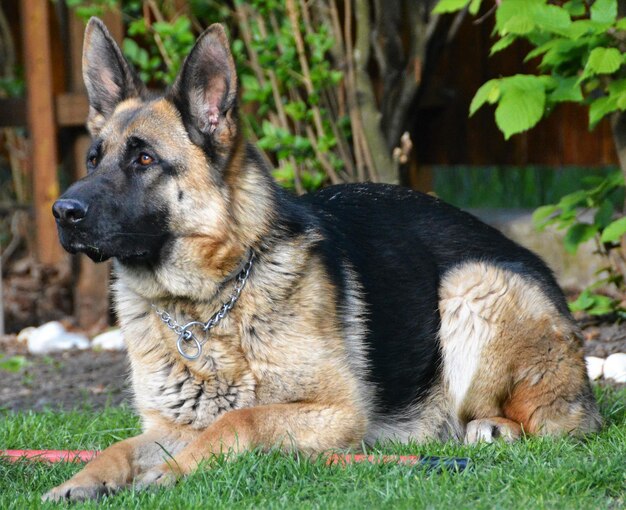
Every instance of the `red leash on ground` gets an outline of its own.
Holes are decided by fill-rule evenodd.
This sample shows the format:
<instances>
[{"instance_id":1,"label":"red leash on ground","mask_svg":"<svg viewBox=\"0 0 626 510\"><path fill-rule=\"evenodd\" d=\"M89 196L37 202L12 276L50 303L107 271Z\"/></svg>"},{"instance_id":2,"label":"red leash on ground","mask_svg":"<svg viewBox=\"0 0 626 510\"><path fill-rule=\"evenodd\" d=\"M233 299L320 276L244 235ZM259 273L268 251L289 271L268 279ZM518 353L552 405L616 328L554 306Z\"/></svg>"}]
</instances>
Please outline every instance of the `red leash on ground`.
<instances>
[{"instance_id":1,"label":"red leash on ground","mask_svg":"<svg viewBox=\"0 0 626 510\"><path fill-rule=\"evenodd\" d=\"M54 463L61 462L87 462L97 456L98 452L91 450L0 450L0 458L13 462L20 460L30 460Z\"/></svg>"},{"instance_id":2,"label":"red leash on ground","mask_svg":"<svg viewBox=\"0 0 626 510\"><path fill-rule=\"evenodd\" d=\"M360 463L381 464L422 465L428 469L445 468L460 471L467 467L468 459L462 458L454 458L424 457L413 455L375 455L353 454L344 455L338 454L332 454L327 458L326 465L331 466L337 465L343 467L351 464ZM12 462L23 460L29 460L53 463L62 462L87 462L97 456L100 452L92 450L0 450L0 458Z\"/></svg>"}]
</instances>

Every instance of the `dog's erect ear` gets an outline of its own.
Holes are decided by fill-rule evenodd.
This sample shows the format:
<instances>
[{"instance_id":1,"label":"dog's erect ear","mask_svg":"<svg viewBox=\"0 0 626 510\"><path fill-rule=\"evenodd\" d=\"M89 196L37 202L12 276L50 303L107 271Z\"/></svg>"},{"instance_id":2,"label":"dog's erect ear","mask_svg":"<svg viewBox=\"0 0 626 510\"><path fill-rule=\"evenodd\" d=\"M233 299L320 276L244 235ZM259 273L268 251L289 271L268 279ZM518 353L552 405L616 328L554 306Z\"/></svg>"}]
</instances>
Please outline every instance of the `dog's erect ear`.
<instances>
[{"instance_id":1,"label":"dog's erect ear","mask_svg":"<svg viewBox=\"0 0 626 510\"><path fill-rule=\"evenodd\" d=\"M87 90L90 105L87 126L93 137L99 132L107 118L111 115L118 103L126 99L139 96L143 93L145 86L126 60L117 44L113 39L102 21L96 18L91 18L86 28L84 40L82 63L83 71L83 77Z\"/></svg>"},{"instance_id":2,"label":"dog's erect ear","mask_svg":"<svg viewBox=\"0 0 626 510\"><path fill-rule=\"evenodd\" d=\"M235 65L224 28L219 24L213 24L201 34L190 54L186 59L170 93L170 97L181 113L187 129L193 142L204 147L208 139L210 146L216 149L229 149L237 134L237 114L236 110L237 90L237 78Z\"/></svg>"}]
</instances>

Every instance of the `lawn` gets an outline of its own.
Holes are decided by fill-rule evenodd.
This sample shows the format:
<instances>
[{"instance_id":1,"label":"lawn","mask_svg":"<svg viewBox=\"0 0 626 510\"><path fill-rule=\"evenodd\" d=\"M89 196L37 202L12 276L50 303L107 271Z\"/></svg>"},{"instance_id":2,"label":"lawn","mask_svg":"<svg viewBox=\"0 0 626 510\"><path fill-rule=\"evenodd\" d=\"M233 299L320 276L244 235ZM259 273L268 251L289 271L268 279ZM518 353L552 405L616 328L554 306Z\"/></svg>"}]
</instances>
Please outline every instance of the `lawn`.
<instances>
[{"instance_id":1,"label":"lawn","mask_svg":"<svg viewBox=\"0 0 626 510\"><path fill-rule=\"evenodd\" d=\"M392 508L397 509L436 508L518 508L522 509L549 508L577 509L622 508L626 507L626 389L596 389L607 425L601 434L584 439L526 439L514 445L497 444L468 447L454 444L400 445L384 446L372 452L470 457L472 466L463 472L427 472L422 468L392 465L352 465L346 468L324 466L323 462L285 456L278 453L244 455L231 463L222 462L214 469L201 471L181 482L175 488L143 493L126 491L96 503L77 504L75 508L229 508ZM85 409L67 413L0 413L0 448L23 449L86 449L101 448L138 432L138 421L128 408L109 408L98 413ZM31 462L12 464L0 460L0 508L34 508L55 506L39 503L41 494L67 478L81 467L75 464L43 464Z\"/></svg>"}]
</instances>

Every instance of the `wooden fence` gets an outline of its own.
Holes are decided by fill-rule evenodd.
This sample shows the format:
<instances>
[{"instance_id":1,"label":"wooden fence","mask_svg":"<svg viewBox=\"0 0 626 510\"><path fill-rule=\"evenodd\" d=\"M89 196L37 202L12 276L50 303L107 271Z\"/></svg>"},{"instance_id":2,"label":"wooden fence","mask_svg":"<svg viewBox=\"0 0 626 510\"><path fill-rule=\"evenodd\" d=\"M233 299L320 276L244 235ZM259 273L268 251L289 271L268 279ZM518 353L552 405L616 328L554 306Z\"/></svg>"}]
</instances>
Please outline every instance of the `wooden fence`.
<instances>
[{"instance_id":1,"label":"wooden fence","mask_svg":"<svg viewBox=\"0 0 626 510\"><path fill-rule=\"evenodd\" d=\"M496 126L493 116L494 107L483 107L473 117L468 119L469 105L476 90L489 79L521 73L533 73L537 62L522 63L530 47L520 42L493 56L489 56L493 38L494 16L477 25L472 17L466 18L453 42L444 53L443 58L434 72L433 86L427 91L420 105L412 135L420 163L427 165L463 164L472 165L519 165L534 164L552 166L574 165L595 166L617 163L609 122L603 122L591 133L588 128L588 115L585 107L571 104L560 105L553 113L528 132L517 135L506 141Z\"/></svg>"},{"instance_id":2,"label":"wooden fence","mask_svg":"<svg viewBox=\"0 0 626 510\"><path fill-rule=\"evenodd\" d=\"M30 153L30 170L33 186L33 213L35 221L35 240L36 256L39 262L46 265L58 266L70 264L71 260L59 244L51 206L60 193L57 167L65 165L73 178L82 177L85 168L84 161L89 142L84 126L88 110L87 98L82 80L81 61L84 22L69 12L62 2L52 3L48 0L21 0L3 5L6 16L14 30L13 36L23 60L26 85L26 98L0 99L0 127L28 126ZM77 276L75 280L74 301L76 319L82 326L90 326L108 314L108 292L109 264L96 265L81 255L78 259ZM121 42L123 31L121 17L110 14L105 20L113 36Z\"/></svg>"}]
</instances>

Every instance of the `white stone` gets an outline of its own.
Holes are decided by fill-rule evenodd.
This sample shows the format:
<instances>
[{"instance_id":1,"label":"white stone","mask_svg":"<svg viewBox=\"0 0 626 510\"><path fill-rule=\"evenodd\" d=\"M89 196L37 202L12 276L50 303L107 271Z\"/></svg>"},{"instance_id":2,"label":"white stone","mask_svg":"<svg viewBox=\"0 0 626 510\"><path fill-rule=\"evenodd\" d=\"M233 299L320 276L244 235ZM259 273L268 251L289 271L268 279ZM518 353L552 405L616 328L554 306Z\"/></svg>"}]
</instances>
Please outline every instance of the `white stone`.
<instances>
[{"instance_id":1,"label":"white stone","mask_svg":"<svg viewBox=\"0 0 626 510\"><path fill-rule=\"evenodd\" d=\"M94 337L92 341L92 347L101 349L106 350L123 350L126 348L124 339L122 333L120 329L112 329Z\"/></svg>"},{"instance_id":2,"label":"white stone","mask_svg":"<svg viewBox=\"0 0 626 510\"><path fill-rule=\"evenodd\" d=\"M591 356L587 356L589 357L585 357L586 366L589 379L593 381L599 379L603 376L605 359Z\"/></svg>"},{"instance_id":3,"label":"white stone","mask_svg":"<svg viewBox=\"0 0 626 510\"><path fill-rule=\"evenodd\" d=\"M26 327L18 333L17 337L17 341L20 343L27 343L31 335L38 328L32 327Z\"/></svg>"},{"instance_id":4,"label":"white stone","mask_svg":"<svg viewBox=\"0 0 626 510\"><path fill-rule=\"evenodd\" d=\"M616 353L607 357L604 364L604 375L605 379L610 379L617 382L626 383L626 353Z\"/></svg>"},{"instance_id":5,"label":"white stone","mask_svg":"<svg viewBox=\"0 0 626 510\"><path fill-rule=\"evenodd\" d=\"M28 334L27 339L28 349L31 354L46 354L71 349L87 349L89 346L89 341L85 335L75 333L67 332L61 323L56 321L52 321L41 326Z\"/></svg>"}]
</instances>

